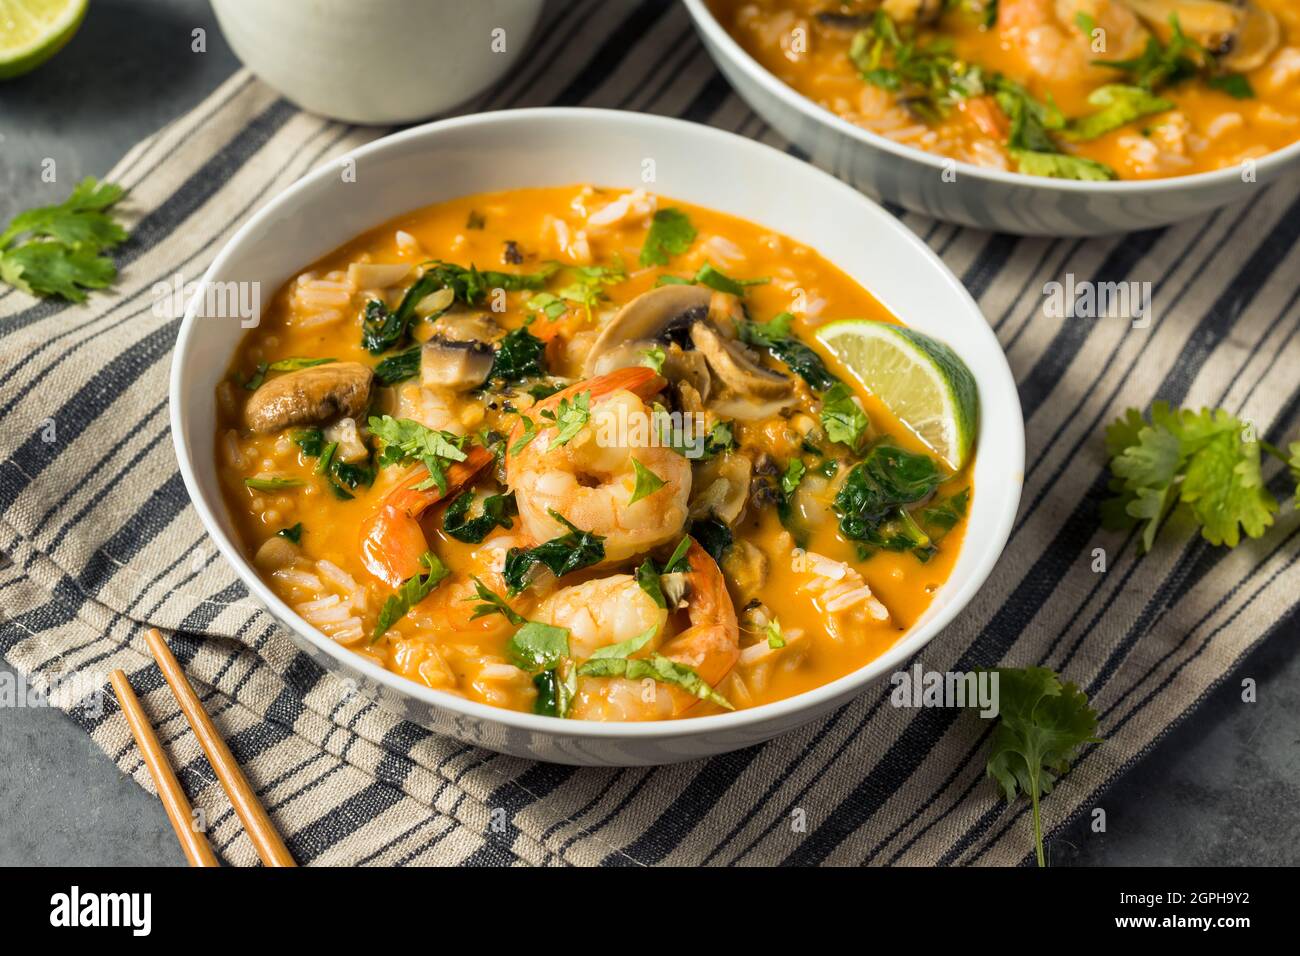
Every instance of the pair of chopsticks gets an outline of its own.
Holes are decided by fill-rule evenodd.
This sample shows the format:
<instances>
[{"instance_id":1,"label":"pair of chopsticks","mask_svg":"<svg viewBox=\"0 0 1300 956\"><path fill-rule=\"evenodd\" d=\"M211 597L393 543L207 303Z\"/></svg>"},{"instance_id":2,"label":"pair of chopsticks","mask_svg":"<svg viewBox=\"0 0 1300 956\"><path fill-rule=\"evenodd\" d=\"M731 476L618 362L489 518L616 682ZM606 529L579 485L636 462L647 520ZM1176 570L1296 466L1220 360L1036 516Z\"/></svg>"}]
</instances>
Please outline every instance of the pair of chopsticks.
<instances>
[{"instance_id":1,"label":"pair of chopsticks","mask_svg":"<svg viewBox=\"0 0 1300 956\"><path fill-rule=\"evenodd\" d=\"M150 629L146 636L148 646L260 857L266 866L291 867L296 864L224 740L220 736L172 653L157 629ZM138 746L154 780L168 817L191 866L219 866L218 861L204 835L193 828L191 806L152 726L123 671L115 668L110 675L112 686Z\"/></svg>"}]
</instances>

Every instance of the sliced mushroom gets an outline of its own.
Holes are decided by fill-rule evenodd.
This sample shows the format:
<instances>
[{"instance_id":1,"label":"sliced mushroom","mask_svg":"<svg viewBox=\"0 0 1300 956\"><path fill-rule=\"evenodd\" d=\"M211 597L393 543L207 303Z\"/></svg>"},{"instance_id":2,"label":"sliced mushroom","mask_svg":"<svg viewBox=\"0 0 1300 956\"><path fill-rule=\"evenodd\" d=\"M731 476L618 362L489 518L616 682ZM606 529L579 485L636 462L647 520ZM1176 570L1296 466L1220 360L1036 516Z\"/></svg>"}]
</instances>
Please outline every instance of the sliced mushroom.
<instances>
[{"instance_id":1,"label":"sliced mushroom","mask_svg":"<svg viewBox=\"0 0 1300 956\"><path fill-rule=\"evenodd\" d=\"M265 540L258 548L254 556L254 563L261 571L268 572L293 567L301 553L299 546L279 535L274 535Z\"/></svg>"},{"instance_id":2,"label":"sliced mushroom","mask_svg":"<svg viewBox=\"0 0 1300 956\"><path fill-rule=\"evenodd\" d=\"M453 391L466 391L482 385L487 378L493 365L494 351L487 343L473 340L462 341L436 336L422 346L421 357L421 380L424 387L449 389Z\"/></svg>"},{"instance_id":3,"label":"sliced mushroom","mask_svg":"<svg viewBox=\"0 0 1300 956\"><path fill-rule=\"evenodd\" d=\"M593 345L583 369L583 378L597 375L596 366L607 353L637 345L644 349L657 342L671 341L675 332L684 331L693 323L707 315L712 292L707 288L691 285L666 285L645 292L624 305L606 325Z\"/></svg>"},{"instance_id":4,"label":"sliced mushroom","mask_svg":"<svg viewBox=\"0 0 1300 956\"><path fill-rule=\"evenodd\" d=\"M1125 0L1129 7L1140 17L1156 28L1167 31L1172 16L1177 16L1180 29L1218 59L1219 64L1228 70L1246 72L1261 66L1281 43L1281 28L1275 15L1250 0Z\"/></svg>"},{"instance_id":5,"label":"sliced mushroom","mask_svg":"<svg viewBox=\"0 0 1300 956\"><path fill-rule=\"evenodd\" d=\"M765 554L751 542L742 539L734 542L724 555L721 566L726 578L741 601L748 603L761 596L768 574L768 560ZM767 612L767 619L763 623L764 627L771 618L771 613ZM760 605L765 612L767 607Z\"/></svg>"},{"instance_id":6,"label":"sliced mushroom","mask_svg":"<svg viewBox=\"0 0 1300 956\"><path fill-rule=\"evenodd\" d=\"M335 362L298 370L268 379L252 396L245 407L245 421L249 428L258 433L272 433L294 425L321 424L342 416L356 418L364 413L369 402L373 374L370 368L358 362Z\"/></svg>"},{"instance_id":7,"label":"sliced mushroom","mask_svg":"<svg viewBox=\"0 0 1300 956\"><path fill-rule=\"evenodd\" d=\"M880 8L896 22L901 23L915 23L928 24L937 20L943 9L943 0L883 0Z\"/></svg>"},{"instance_id":8,"label":"sliced mushroom","mask_svg":"<svg viewBox=\"0 0 1300 956\"><path fill-rule=\"evenodd\" d=\"M792 383L787 377L760 365L740 342L725 339L708 325L697 321L691 328L692 342L703 354L710 368L729 389L741 396L757 398L762 400L773 399L788 395L792 390Z\"/></svg>"},{"instance_id":9,"label":"sliced mushroom","mask_svg":"<svg viewBox=\"0 0 1300 956\"><path fill-rule=\"evenodd\" d=\"M734 524L740 517L744 509L749 492L752 474L752 463L747 455L729 451L704 464L693 478L689 510L692 518L702 518L711 515L729 525Z\"/></svg>"},{"instance_id":10,"label":"sliced mushroom","mask_svg":"<svg viewBox=\"0 0 1300 956\"><path fill-rule=\"evenodd\" d=\"M708 400L712 382L707 363L703 355L697 351L686 351L674 342L666 348L661 374L672 383L693 388L702 402Z\"/></svg>"}]
</instances>

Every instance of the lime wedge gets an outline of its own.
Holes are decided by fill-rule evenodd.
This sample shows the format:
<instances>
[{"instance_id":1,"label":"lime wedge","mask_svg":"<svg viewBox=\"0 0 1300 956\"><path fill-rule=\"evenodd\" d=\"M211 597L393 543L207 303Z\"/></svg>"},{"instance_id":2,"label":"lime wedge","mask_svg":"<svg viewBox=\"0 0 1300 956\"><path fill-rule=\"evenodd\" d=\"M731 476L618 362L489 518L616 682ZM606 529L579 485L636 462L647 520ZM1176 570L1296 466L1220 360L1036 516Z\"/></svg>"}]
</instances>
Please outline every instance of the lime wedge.
<instances>
[{"instance_id":1,"label":"lime wedge","mask_svg":"<svg viewBox=\"0 0 1300 956\"><path fill-rule=\"evenodd\" d=\"M894 324L868 320L842 320L825 325L816 332L817 339L845 366L865 389L875 396L954 471L961 469L970 456L978 423L978 390L972 373L950 347L919 332Z\"/></svg>"},{"instance_id":2,"label":"lime wedge","mask_svg":"<svg viewBox=\"0 0 1300 956\"><path fill-rule=\"evenodd\" d=\"M85 15L88 0L0 0L0 80L19 76L37 67L56 53L75 33Z\"/></svg>"}]
</instances>

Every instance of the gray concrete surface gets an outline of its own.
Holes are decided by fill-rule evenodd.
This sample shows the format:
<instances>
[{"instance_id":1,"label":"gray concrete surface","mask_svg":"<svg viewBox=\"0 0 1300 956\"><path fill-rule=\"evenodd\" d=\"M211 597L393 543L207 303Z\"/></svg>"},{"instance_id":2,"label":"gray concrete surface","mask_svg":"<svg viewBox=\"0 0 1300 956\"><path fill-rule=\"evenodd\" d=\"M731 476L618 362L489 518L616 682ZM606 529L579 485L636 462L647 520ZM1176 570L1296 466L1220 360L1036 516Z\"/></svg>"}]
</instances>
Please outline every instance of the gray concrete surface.
<instances>
[{"instance_id":1,"label":"gray concrete surface","mask_svg":"<svg viewBox=\"0 0 1300 956\"><path fill-rule=\"evenodd\" d=\"M1069 827L1049 848L1054 865L1300 864L1300 698L1300 619L1293 618L1106 795L1107 832L1093 833L1086 818ZM96 0L81 31L57 58L33 74L0 88L0 222L25 206L52 200L33 192L33 171L45 156L57 159L62 183L105 172L132 144L199 101L237 66L203 0ZM0 865L105 864L152 866L184 863L159 803L122 775L74 724L55 709L0 709ZM1239 683L1246 675L1258 681L1258 703L1242 704ZM207 30L207 54L190 53L191 31L199 26Z\"/></svg>"}]
</instances>

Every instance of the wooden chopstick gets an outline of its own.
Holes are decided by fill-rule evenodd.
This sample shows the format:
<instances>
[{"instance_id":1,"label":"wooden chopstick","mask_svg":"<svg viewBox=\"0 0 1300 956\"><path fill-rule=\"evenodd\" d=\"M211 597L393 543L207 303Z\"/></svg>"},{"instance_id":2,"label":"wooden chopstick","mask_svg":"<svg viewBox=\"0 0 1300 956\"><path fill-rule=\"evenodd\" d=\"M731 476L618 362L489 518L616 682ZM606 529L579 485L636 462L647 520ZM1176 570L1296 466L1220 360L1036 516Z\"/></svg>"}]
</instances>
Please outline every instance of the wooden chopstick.
<instances>
[{"instance_id":1,"label":"wooden chopstick","mask_svg":"<svg viewBox=\"0 0 1300 956\"><path fill-rule=\"evenodd\" d=\"M192 867L217 867L219 863L206 838L192 828L192 808L139 700L122 670L116 669L110 673L110 680L120 706L158 790L159 796L187 859Z\"/></svg>"},{"instance_id":2,"label":"wooden chopstick","mask_svg":"<svg viewBox=\"0 0 1300 956\"><path fill-rule=\"evenodd\" d=\"M156 661L241 821L254 847L266 866L291 867L296 864L230 750L205 711L179 664L157 629L150 629L146 635L147 642Z\"/></svg>"}]
</instances>

